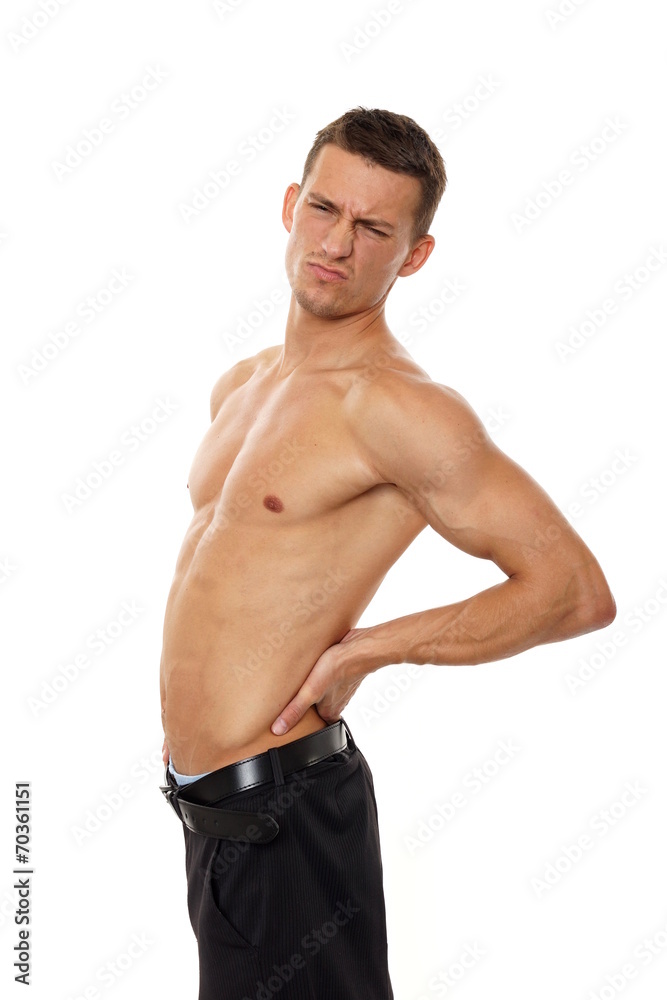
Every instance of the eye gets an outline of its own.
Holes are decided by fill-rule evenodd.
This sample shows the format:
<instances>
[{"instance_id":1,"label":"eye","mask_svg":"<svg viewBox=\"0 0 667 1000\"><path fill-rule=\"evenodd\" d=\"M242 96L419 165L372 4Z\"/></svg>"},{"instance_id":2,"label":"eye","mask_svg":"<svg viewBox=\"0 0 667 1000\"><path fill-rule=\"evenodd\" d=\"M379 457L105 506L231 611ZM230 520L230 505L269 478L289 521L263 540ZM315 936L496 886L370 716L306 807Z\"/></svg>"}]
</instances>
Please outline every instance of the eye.
<instances>
[{"instance_id":1,"label":"eye","mask_svg":"<svg viewBox=\"0 0 667 1000\"><path fill-rule=\"evenodd\" d=\"M386 237L388 235L384 232L376 229L372 227L367 227L369 231L375 235L382 237Z\"/></svg>"},{"instance_id":2,"label":"eye","mask_svg":"<svg viewBox=\"0 0 667 1000\"><path fill-rule=\"evenodd\" d=\"M327 212L328 210L325 206L314 203L312 203L312 207L316 208L315 209Z\"/></svg>"}]
</instances>

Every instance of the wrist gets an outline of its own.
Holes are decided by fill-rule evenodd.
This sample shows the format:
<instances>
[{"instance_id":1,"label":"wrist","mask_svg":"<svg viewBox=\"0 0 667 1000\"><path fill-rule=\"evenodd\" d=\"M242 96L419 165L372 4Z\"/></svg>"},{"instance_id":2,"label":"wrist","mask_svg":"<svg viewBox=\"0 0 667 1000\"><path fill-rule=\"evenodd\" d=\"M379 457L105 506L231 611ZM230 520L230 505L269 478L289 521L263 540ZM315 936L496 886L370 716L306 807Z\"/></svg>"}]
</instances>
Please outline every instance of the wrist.
<instances>
[{"instance_id":1,"label":"wrist","mask_svg":"<svg viewBox=\"0 0 667 1000\"><path fill-rule=\"evenodd\" d=\"M345 661L353 665L357 672L361 672L365 675L387 665L404 662L406 658L400 650L391 622L355 630L350 644L344 642L340 644L345 650Z\"/></svg>"}]
</instances>

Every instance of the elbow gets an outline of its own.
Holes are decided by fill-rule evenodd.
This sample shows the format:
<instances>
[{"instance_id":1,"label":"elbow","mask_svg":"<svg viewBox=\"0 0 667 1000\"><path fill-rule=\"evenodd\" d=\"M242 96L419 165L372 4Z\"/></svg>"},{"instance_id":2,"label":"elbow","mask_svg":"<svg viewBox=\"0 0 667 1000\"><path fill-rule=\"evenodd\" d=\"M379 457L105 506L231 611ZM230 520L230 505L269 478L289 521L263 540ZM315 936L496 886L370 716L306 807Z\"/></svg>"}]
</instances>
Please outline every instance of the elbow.
<instances>
[{"instance_id":1,"label":"elbow","mask_svg":"<svg viewBox=\"0 0 667 1000\"><path fill-rule=\"evenodd\" d=\"M584 625L585 631L589 632L601 629L610 625L616 617L617 611L614 599L610 591L605 595L596 595L584 604L579 613Z\"/></svg>"},{"instance_id":2,"label":"elbow","mask_svg":"<svg viewBox=\"0 0 667 1000\"><path fill-rule=\"evenodd\" d=\"M578 634L599 630L610 625L616 617L617 612L616 603L604 577L601 572L595 575L595 579L587 579L586 583L579 588L574 613L579 626Z\"/></svg>"}]
</instances>

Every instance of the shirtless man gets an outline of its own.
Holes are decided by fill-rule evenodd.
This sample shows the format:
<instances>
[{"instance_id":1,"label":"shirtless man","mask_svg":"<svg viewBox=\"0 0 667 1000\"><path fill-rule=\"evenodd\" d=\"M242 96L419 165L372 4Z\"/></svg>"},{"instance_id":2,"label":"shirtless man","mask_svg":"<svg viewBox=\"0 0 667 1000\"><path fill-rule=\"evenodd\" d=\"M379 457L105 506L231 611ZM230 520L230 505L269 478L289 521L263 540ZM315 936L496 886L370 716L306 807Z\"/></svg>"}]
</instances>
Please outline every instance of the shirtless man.
<instances>
[{"instance_id":1,"label":"shirtless man","mask_svg":"<svg viewBox=\"0 0 667 1000\"><path fill-rule=\"evenodd\" d=\"M292 291L284 342L239 362L218 379L211 396L211 424L194 458L188 481L194 512L178 560L166 610L160 674L168 797L215 808L258 815L273 815L279 831L264 843L185 826L189 909L200 953L200 999L272 996L281 983L286 997L391 999L373 779L340 714L366 674L390 664L476 664L506 658L536 645L566 639L606 626L615 616L615 604L595 557L541 488L491 441L479 419L457 391L432 381L391 334L384 317L385 300L397 277L407 277L423 267L435 246L428 230L447 180L437 148L412 120L384 111L355 109L319 132L299 183L288 185L282 217L288 233L286 268ZM354 627L388 570L426 525L470 555L494 561L508 579L464 600L365 628ZM248 757L269 781L211 786ZM319 747L315 762L284 774L287 748ZM294 794L284 809L271 809L282 782ZM314 833L307 849L303 846L303 825ZM343 745L316 744L334 733ZM363 831L353 828L363 813Z\"/></svg>"}]
</instances>

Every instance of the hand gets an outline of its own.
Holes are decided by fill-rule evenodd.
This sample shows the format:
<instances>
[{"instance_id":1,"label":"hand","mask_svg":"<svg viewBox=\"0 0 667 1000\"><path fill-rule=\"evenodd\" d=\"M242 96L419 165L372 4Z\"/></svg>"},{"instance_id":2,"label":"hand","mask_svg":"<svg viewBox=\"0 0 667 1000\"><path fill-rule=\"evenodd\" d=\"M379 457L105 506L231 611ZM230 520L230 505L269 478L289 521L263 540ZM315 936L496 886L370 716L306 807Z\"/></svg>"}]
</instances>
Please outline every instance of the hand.
<instances>
[{"instance_id":1,"label":"hand","mask_svg":"<svg viewBox=\"0 0 667 1000\"><path fill-rule=\"evenodd\" d=\"M162 759L165 766L169 763L169 751L166 738L165 738L163 743L162 752Z\"/></svg>"},{"instance_id":2,"label":"hand","mask_svg":"<svg viewBox=\"0 0 667 1000\"><path fill-rule=\"evenodd\" d=\"M329 724L339 719L341 713L364 678L370 671L359 654L359 643L367 634L369 629L352 629L337 643L327 648L317 660L296 695L285 707L271 726L272 733L282 735L292 729L310 707L314 704L321 718Z\"/></svg>"}]
</instances>

